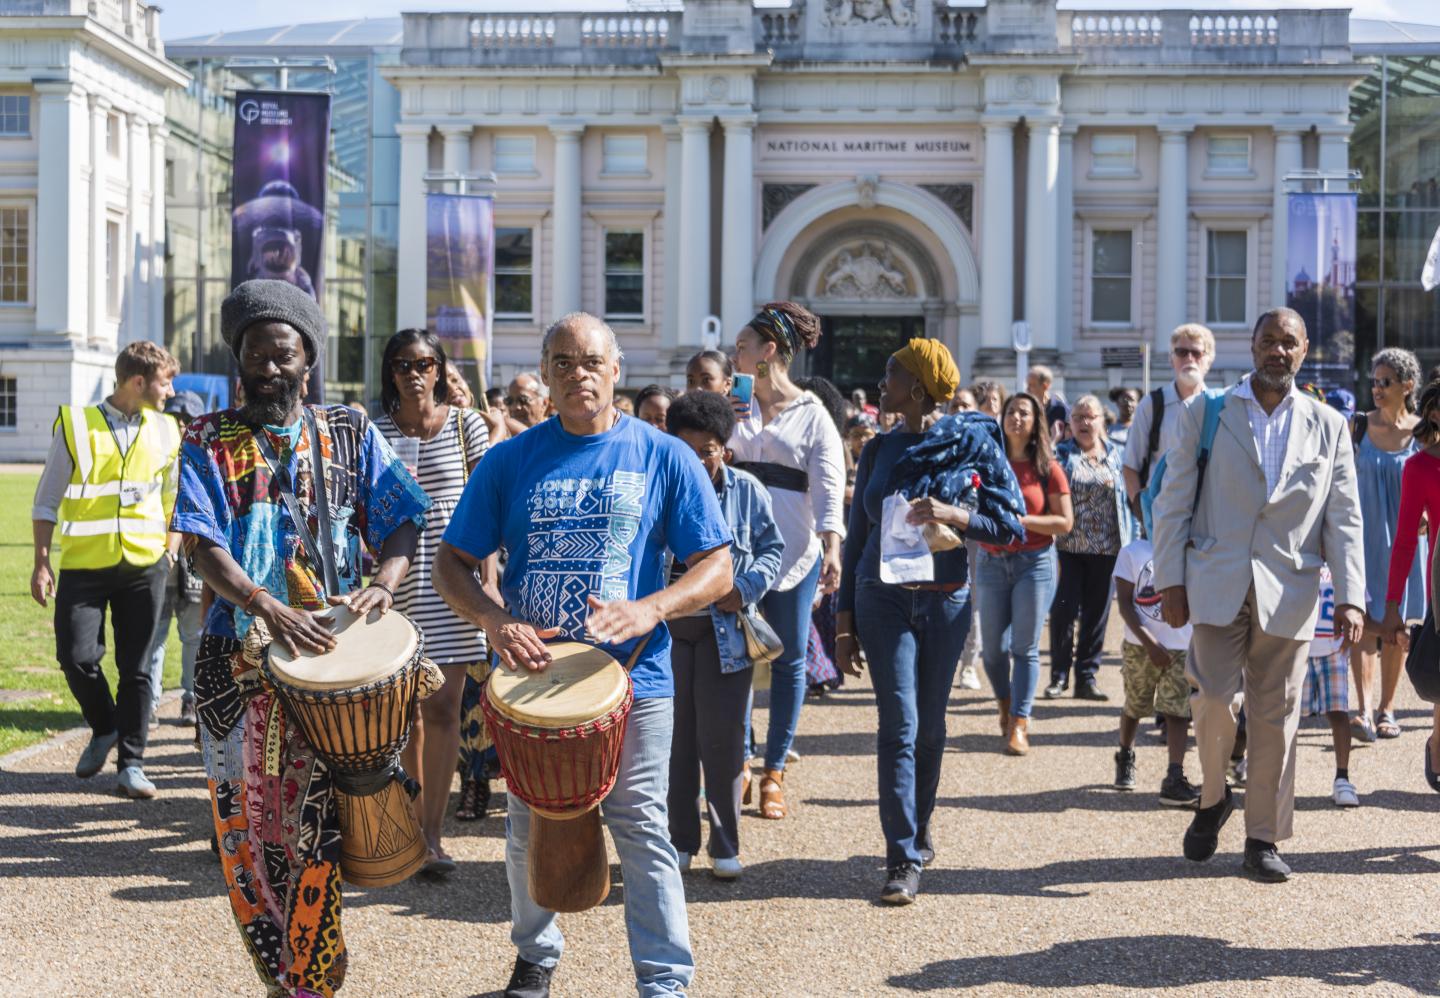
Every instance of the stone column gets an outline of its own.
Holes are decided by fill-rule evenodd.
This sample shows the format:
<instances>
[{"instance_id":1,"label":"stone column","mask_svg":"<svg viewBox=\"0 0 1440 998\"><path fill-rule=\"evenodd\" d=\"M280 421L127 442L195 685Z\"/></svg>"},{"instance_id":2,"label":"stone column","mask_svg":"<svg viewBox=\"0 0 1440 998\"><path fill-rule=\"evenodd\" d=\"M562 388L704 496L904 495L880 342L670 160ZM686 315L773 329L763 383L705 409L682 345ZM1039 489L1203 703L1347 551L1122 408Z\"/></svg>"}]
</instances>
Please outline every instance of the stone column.
<instances>
[{"instance_id":1,"label":"stone column","mask_svg":"<svg viewBox=\"0 0 1440 998\"><path fill-rule=\"evenodd\" d=\"M680 298L677 337L679 346L698 345L701 341L701 324L711 310L709 295L711 271L710 248L710 131L712 118L708 116L683 116L678 119L682 132L681 238L678 255L680 278ZM732 336L735 332L727 329L725 333Z\"/></svg>"},{"instance_id":2,"label":"stone column","mask_svg":"<svg viewBox=\"0 0 1440 998\"><path fill-rule=\"evenodd\" d=\"M681 240L681 199L682 195L681 130L678 125L672 123L661 126L665 139L665 182L662 226L663 236L663 326L660 340L665 347L673 348L678 345L678 332L681 272L677 262Z\"/></svg>"},{"instance_id":3,"label":"stone column","mask_svg":"<svg viewBox=\"0 0 1440 998\"><path fill-rule=\"evenodd\" d=\"M1057 273L1056 288L1056 345L1062 351L1069 350L1073 344L1073 321L1075 298L1074 269L1074 185L1073 180L1074 158L1074 139L1078 126L1068 124L1060 129L1057 193L1056 262Z\"/></svg>"},{"instance_id":4,"label":"stone column","mask_svg":"<svg viewBox=\"0 0 1440 998\"><path fill-rule=\"evenodd\" d=\"M1188 141L1190 126L1162 126L1160 130L1159 189L1157 219L1157 259L1155 345L1157 352L1168 352L1170 332L1188 319Z\"/></svg>"},{"instance_id":5,"label":"stone column","mask_svg":"<svg viewBox=\"0 0 1440 998\"><path fill-rule=\"evenodd\" d=\"M1288 276L1285 272L1288 243L1288 195L1284 187L1284 177L1303 168L1303 154L1301 134L1298 129L1284 129L1277 127L1274 131L1274 187L1272 213L1272 241L1270 299L1265 307L1285 305Z\"/></svg>"},{"instance_id":6,"label":"stone column","mask_svg":"<svg viewBox=\"0 0 1440 998\"><path fill-rule=\"evenodd\" d=\"M88 274L89 211L82 167L87 158L89 117L85 93L67 81L37 82L38 108L37 135L38 147L36 215L34 224L35 244L31 254L37 334L80 339L89 322Z\"/></svg>"},{"instance_id":7,"label":"stone column","mask_svg":"<svg viewBox=\"0 0 1440 998\"><path fill-rule=\"evenodd\" d=\"M150 256L149 277L149 337L157 342L165 342L167 333L164 308L165 288L165 255L166 169L165 142L169 132L162 123L151 123L148 127L148 140L150 144L150 186L152 194L150 205L150 232L148 247Z\"/></svg>"},{"instance_id":8,"label":"stone column","mask_svg":"<svg viewBox=\"0 0 1440 998\"><path fill-rule=\"evenodd\" d=\"M1013 320L1013 251L1014 186L1013 182L1014 154L1013 133L1015 122L1010 120L985 120L985 140L981 243L981 347L1009 348L1011 344L1011 324Z\"/></svg>"},{"instance_id":9,"label":"stone column","mask_svg":"<svg viewBox=\"0 0 1440 998\"><path fill-rule=\"evenodd\" d=\"M1344 173L1350 169L1348 148L1350 136L1350 127L1344 125L1322 126L1318 128L1318 169L1325 173Z\"/></svg>"},{"instance_id":10,"label":"stone column","mask_svg":"<svg viewBox=\"0 0 1440 998\"><path fill-rule=\"evenodd\" d=\"M753 314L754 226L753 136L756 115L721 119L725 137L721 280L721 311L722 339L736 335Z\"/></svg>"},{"instance_id":11,"label":"stone column","mask_svg":"<svg viewBox=\"0 0 1440 998\"><path fill-rule=\"evenodd\" d=\"M107 221L106 202L109 156L107 146L107 124L111 106L108 100L92 95L90 101L91 123L90 150L91 171L90 200L90 311L87 335L92 344L98 341L104 334L108 321L108 287L106 261L106 231Z\"/></svg>"},{"instance_id":12,"label":"stone column","mask_svg":"<svg viewBox=\"0 0 1440 998\"><path fill-rule=\"evenodd\" d=\"M443 138L443 171L455 186L455 192L461 192L461 177L470 172L470 148L472 125L447 125L440 128Z\"/></svg>"},{"instance_id":13,"label":"stone column","mask_svg":"<svg viewBox=\"0 0 1440 998\"><path fill-rule=\"evenodd\" d=\"M582 308L581 198L581 141L585 125L573 122L558 122L549 126L555 142L551 253L552 279L552 319Z\"/></svg>"},{"instance_id":14,"label":"stone column","mask_svg":"<svg viewBox=\"0 0 1440 998\"><path fill-rule=\"evenodd\" d=\"M399 328L425 328L427 323L426 292L426 187L425 175L428 169L428 143L431 125L411 123L396 125L401 140L398 203L396 323Z\"/></svg>"},{"instance_id":15,"label":"stone column","mask_svg":"<svg viewBox=\"0 0 1440 998\"><path fill-rule=\"evenodd\" d=\"M1025 230L1025 282L1024 298L1025 316L1030 325L1032 343L1036 349L1053 349L1057 343L1057 245L1059 196L1058 185L1059 153L1059 123L1053 119L1033 118L1029 123L1027 178L1027 204Z\"/></svg>"},{"instance_id":16,"label":"stone column","mask_svg":"<svg viewBox=\"0 0 1440 998\"><path fill-rule=\"evenodd\" d=\"M129 117L127 144L127 179L126 262L128 267L123 315L122 337L126 341L151 338L149 331L151 324L148 315L148 283L149 275L148 248L150 233L148 212L142 210L142 194L149 189L149 162L148 127L137 114ZM143 205L148 208L149 199Z\"/></svg>"}]
</instances>

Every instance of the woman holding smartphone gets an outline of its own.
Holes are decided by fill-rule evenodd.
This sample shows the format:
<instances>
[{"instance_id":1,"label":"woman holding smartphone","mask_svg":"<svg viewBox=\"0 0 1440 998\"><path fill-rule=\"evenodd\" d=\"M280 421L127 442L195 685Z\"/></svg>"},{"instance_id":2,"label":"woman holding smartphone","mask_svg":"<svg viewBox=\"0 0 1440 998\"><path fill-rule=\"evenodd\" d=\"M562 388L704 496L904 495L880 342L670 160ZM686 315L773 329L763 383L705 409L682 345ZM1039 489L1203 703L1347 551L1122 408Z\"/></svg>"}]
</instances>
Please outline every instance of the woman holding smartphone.
<instances>
[{"instance_id":1,"label":"woman holding smartphone","mask_svg":"<svg viewBox=\"0 0 1440 998\"><path fill-rule=\"evenodd\" d=\"M805 664L811 612L817 589L826 594L839 589L845 472L842 439L818 396L795 385L788 373L800 351L815 347L821 334L818 317L796 303L784 301L767 304L736 336L734 370L753 379L753 394L747 405L741 397L736 404L739 421L730 442L737 467L758 477L771 493L775 517L786 545L777 582L762 602L762 613L785 645L782 656L772 663L769 721L760 794L761 817L774 820L785 818L787 811L783 791L784 769L797 729L806 686Z\"/></svg>"}]
</instances>

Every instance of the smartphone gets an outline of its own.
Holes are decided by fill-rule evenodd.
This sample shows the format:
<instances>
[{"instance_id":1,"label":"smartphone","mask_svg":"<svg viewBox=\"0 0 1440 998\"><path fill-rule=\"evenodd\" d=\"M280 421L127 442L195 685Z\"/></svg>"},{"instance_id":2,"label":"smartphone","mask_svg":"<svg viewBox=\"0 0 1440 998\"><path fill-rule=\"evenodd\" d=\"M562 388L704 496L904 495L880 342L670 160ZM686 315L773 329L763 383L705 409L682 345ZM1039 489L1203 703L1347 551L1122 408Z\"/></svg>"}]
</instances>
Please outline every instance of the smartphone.
<instances>
[{"instance_id":1,"label":"smartphone","mask_svg":"<svg viewBox=\"0 0 1440 998\"><path fill-rule=\"evenodd\" d=\"M753 376L745 374L734 374L733 379L733 386L730 394L732 398L743 404L743 408L748 412L749 406L753 396Z\"/></svg>"}]
</instances>

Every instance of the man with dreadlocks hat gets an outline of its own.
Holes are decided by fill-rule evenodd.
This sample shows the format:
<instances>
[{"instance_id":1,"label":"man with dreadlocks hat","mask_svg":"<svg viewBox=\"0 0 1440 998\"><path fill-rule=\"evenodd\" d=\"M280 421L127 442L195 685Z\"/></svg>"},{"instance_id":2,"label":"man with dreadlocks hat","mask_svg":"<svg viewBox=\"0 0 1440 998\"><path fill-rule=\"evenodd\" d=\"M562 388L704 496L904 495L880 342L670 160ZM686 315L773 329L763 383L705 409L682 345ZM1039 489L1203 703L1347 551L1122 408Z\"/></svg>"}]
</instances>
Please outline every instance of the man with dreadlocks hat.
<instances>
[{"instance_id":1,"label":"man with dreadlocks hat","mask_svg":"<svg viewBox=\"0 0 1440 998\"><path fill-rule=\"evenodd\" d=\"M734 353L735 370L754 377L753 404L739 421L730 443L737 467L754 475L771 491L775 518L785 543L778 581L761 602L764 616L785 644L783 654L772 663L769 726L764 752L764 774L760 789L760 816L770 819L785 818L784 771L797 728L806 685L805 664L811 610L817 586L822 593L836 592L840 583L845 481L844 449L840 434L818 396L797 386L788 372L802 350L816 347L821 333L818 317L794 302L769 303L737 334Z\"/></svg>"},{"instance_id":2,"label":"man with dreadlocks hat","mask_svg":"<svg viewBox=\"0 0 1440 998\"><path fill-rule=\"evenodd\" d=\"M347 957L340 925L339 822L330 771L293 724L254 665L254 649L243 655L245 639L259 621L290 653L329 651L336 641L314 610L343 603L356 615L387 611L414 554L429 501L366 415L348 406L306 406L300 401L308 373L319 358L324 319L315 300L291 282L253 279L238 286L221 304L222 334L237 359L246 400L244 407L210 414L193 423L182 442L179 493L171 529L183 534L197 570L217 596L207 615L195 668L195 691L216 836L229 898L247 950L270 996L329 997L344 981ZM368 586L359 590L360 537L378 554L378 566ZM328 501L333 536L319 532L319 506ZM291 492L306 522L292 521L282 490ZM324 493L316 492L314 441L318 441ZM313 542L321 564L307 550Z\"/></svg>"}]
</instances>

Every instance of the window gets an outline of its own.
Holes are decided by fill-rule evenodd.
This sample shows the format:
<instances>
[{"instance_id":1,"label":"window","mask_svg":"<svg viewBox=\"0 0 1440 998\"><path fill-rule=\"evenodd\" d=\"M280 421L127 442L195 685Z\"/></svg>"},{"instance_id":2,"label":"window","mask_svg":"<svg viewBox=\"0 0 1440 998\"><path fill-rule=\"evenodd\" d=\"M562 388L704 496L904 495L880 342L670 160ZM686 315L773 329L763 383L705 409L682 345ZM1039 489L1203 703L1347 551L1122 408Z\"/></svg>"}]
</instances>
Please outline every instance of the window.
<instances>
[{"instance_id":1,"label":"window","mask_svg":"<svg viewBox=\"0 0 1440 998\"><path fill-rule=\"evenodd\" d=\"M115 158L119 157L121 153L121 137L122 123L118 114L112 113L106 117L106 147L108 155Z\"/></svg>"},{"instance_id":2,"label":"window","mask_svg":"<svg viewBox=\"0 0 1440 998\"><path fill-rule=\"evenodd\" d=\"M30 97L25 95L0 95L0 136L11 137L28 137L30 133Z\"/></svg>"},{"instance_id":3,"label":"window","mask_svg":"<svg viewBox=\"0 0 1440 998\"><path fill-rule=\"evenodd\" d=\"M533 316L533 237L531 228L495 228L495 310L497 319L530 321Z\"/></svg>"},{"instance_id":4,"label":"window","mask_svg":"<svg viewBox=\"0 0 1440 998\"><path fill-rule=\"evenodd\" d=\"M1249 136L1209 136L1207 143L1207 159L1206 172L1210 174L1223 174L1228 175L1247 174L1251 172L1250 154L1251 144Z\"/></svg>"},{"instance_id":5,"label":"window","mask_svg":"<svg viewBox=\"0 0 1440 998\"><path fill-rule=\"evenodd\" d=\"M164 175L165 193L167 197L176 197L176 164L173 158L165 159Z\"/></svg>"},{"instance_id":6,"label":"window","mask_svg":"<svg viewBox=\"0 0 1440 998\"><path fill-rule=\"evenodd\" d=\"M28 207L0 206L0 304L15 305L25 305L30 303L30 271L29 262L30 240L30 213Z\"/></svg>"},{"instance_id":7,"label":"window","mask_svg":"<svg viewBox=\"0 0 1440 998\"><path fill-rule=\"evenodd\" d=\"M605 304L605 318L626 321L644 321L644 234L638 230L612 230L605 233L605 262L604 266Z\"/></svg>"},{"instance_id":8,"label":"window","mask_svg":"<svg viewBox=\"0 0 1440 998\"><path fill-rule=\"evenodd\" d=\"M1247 312L1247 289L1248 233L1244 231L1211 231L1206 232L1206 253L1205 322L1212 324L1245 324Z\"/></svg>"},{"instance_id":9,"label":"window","mask_svg":"<svg viewBox=\"0 0 1440 998\"><path fill-rule=\"evenodd\" d=\"M515 135L495 135L494 140L493 169L496 174L527 174L535 172L535 140L533 136Z\"/></svg>"},{"instance_id":10,"label":"window","mask_svg":"<svg viewBox=\"0 0 1440 998\"><path fill-rule=\"evenodd\" d=\"M17 379L13 377L0 377L0 428L7 429L14 429L17 425Z\"/></svg>"},{"instance_id":11,"label":"window","mask_svg":"<svg viewBox=\"0 0 1440 998\"><path fill-rule=\"evenodd\" d=\"M1091 241L1091 322L1129 324L1132 320L1132 292L1133 274L1132 235L1131 230L1094 230Z\"/></svg>"},{"instance_id":12,"label":"window","mask_svg":"<svg viewBox=\"0 0 1440 998\"><path fill-rule=\"evenodd\" d=\"M1091 135L1091 175L1132 176L1136 174L1136 139L1134 134L1103 133Z\"/></svg>"},{"instance_id":13,"label":"window","mask_svg":"<svg viewBox=\"0 0 1440 998\"><path fill-rule=\"evenodd\" d=\"M605 135L603 141L602 174L647 174L646 139L645 135Z\"/></svg>"},{"instance_id":14,"label":"window","mask_svg":"<svg viewBox=\"0 0 1440 998\"><path fill-rule=\"evenodd\" d=\"M119 316L121 303L120 294L121 240L121 225L116 221L111 220L106 223L105 265L106 269L106 298L109 317Z\"/></svg>"}]
</instances>

